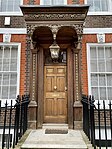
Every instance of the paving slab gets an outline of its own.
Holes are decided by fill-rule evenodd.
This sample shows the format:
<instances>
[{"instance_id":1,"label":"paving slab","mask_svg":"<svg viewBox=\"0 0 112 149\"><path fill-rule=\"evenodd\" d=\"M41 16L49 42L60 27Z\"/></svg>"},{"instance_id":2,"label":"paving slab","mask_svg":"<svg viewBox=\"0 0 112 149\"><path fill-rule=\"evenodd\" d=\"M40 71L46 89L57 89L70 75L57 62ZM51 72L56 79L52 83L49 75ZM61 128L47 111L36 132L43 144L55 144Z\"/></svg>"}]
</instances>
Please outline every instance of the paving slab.
<instances>
[{"instance_id":1,"label":"paving slab","mask_svg":"<svg viewBox=\"0 0 112 149\"><path fill-rule=\"evenodd\" d=\"M38 129L36 130L32 130L31 132L25 141L21 148L22 149L47 149L45 148L53 149L57 148L58 149L62 149L60 148L67 149L87 149L87 145L85 143L85 141L84 141L80 130L68 130L68 133L66 134L45 134L45 129Z\"/></svg>"}]
</instances>

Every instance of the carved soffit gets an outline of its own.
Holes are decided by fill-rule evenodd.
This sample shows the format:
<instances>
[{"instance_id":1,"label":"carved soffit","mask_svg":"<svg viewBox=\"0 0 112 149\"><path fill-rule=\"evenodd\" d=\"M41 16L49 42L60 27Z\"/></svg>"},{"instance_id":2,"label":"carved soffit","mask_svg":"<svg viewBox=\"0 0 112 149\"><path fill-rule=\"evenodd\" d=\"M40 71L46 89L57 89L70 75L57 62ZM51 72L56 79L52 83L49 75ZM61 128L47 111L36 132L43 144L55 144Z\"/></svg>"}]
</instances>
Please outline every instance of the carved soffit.
<instances>
[{"instance_id":1,"label":"carved soffit","mask_svg":"<svg viewBox=\"0 0 112 149\"><path fill-rule=\"evenodd\" d=\"M70 24L72 23L66 24L43 24L39 23L41 24L35 24L37 25L32 24L34 25L28 24L27 27L27 32L28 36L32 37L30 36L32 36L34 31L35 31L36 28L41 27L48 27L52 32L52 33L56 35L58 31L60 28L65 26L72 27L76 30L77 35L82 35L83 33L83 24L72 24L74 23Z\"/></svg>"}]
</instances>

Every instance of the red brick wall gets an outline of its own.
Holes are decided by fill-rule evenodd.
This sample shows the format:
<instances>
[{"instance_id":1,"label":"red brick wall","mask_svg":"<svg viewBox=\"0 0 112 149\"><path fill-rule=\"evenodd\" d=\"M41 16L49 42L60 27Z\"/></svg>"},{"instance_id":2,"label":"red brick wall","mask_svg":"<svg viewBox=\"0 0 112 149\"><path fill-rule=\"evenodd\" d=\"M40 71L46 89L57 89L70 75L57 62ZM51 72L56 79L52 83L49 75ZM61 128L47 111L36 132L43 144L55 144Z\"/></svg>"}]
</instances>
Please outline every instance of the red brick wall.
<instances>
[{"instance_id":1,"label":"red brick wall","mask_svg":"<svg viewBox=\"0 0 112 149\"><path fill-rule=\"evenodd\" d=\"M86 0L80 0L79 4L80 2L80 4L84 4L84 1Z\"/></svg>"},{"instance_id":2,"label":"red brick wall","mask_svg":"<svg viewBox=\"0 0 112 149\"><path fill-rule=\"evenodd\" d=\"M3 40L3 37L1 33L0 35L0 42L4 41Z\"/></svg>"},{"instance_id":3,"label":"red brick wall","mask_svg":"<svg viewBox=\"0 0 112 149\"><path fill-rule=\"evenodd\" d=\"M97 36L94 34L90 35L83 35L82 44L82 61L81 70L82 68L81 76L82 86L82 90L83 94L89 95L88 94L88 76L87 61L87 50L86 43L97 43ZM106 37L106 43L111 43L112 41L112 34L106 34L105 39Z\"/></svg>"},{"instance_id":4,"label":"red brick wall","mask_svg":"<svg viewBox=\"0 0 112 149\"><path fill-rule=\"evenodd\" d=\"M26 35L12 35L11 40L11 42L16 42L21 43L21 51L20 60L21 58L20 65L20 95L23 95L25 91L24 82L25 84L24 80L25 82L25 72L26 58L25 54L26 46Z\"/></svg>"},{"instance_id":5,"label":"red brick wall","mask_svg":"<svg viewBox=\"0 0 112 149\"><path fill-rule=\"evenodd\" d=\"M68 4L72 4L72 0L68 0L67 2Z\"/></svg>"},{"instance_id":6,"label":"red brick wall","mask_svg":"<svg viewBox=\"0 0 112 149\"><path fill-rule=\"evenodd\" d=\"M29 0L23 0L23 5L27 5L29 2Z\"/></svg>"}]
</instances>

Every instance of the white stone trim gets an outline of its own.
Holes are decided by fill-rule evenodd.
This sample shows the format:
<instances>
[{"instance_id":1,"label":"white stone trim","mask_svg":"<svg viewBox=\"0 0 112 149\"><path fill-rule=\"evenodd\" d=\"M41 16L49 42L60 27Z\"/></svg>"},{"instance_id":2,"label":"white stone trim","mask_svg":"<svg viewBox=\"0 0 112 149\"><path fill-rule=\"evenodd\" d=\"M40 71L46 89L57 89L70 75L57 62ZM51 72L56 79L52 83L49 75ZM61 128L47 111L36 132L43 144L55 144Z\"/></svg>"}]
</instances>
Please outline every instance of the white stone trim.
<instances>
[{"instance_id":1,"label":"white stone trim","mask_svg":"<svg viewBox=\"0 0 112 149\"><path fill-rule=\"evenodd\" d=\"M25 28L0 28L0 34L27 34L27 29Z\"/></svg>"},{"instance_id":2,"label":"white stone trim","mask_svg":"<svg viewBox=\"0 0 112 149\"><path fill-rule=\"evenodd\" d=\"M0 16L23 16L23 15L22 11L18 12L0 12Z\"/></svg>"},{"instance_id":3,"label":"white stone trim","mask_svg":"<svg viewBox=\"0 0 112 149\"><path fill-rule=\"evenodd\" d=\"M112 28L84 28L83 31L84 34L100 34L98 33L103 34L101 33L109 34L107 33L111 34L110 33L112 34Z\"/></svg>"},{"instance_id":4,"label":"white stone trim","mask_svg":"<svg viewBox=\"0 0 112 149\"><path fill-rule=\"evenodd\" d=\"M88 17L90 15L96 15L94 16L99 15L104 15L102 16L107 15L112 15L112 12L108 11L110 12L105 11L107 12L89 12L87 13Z\"/></svg>"}]
</instances>

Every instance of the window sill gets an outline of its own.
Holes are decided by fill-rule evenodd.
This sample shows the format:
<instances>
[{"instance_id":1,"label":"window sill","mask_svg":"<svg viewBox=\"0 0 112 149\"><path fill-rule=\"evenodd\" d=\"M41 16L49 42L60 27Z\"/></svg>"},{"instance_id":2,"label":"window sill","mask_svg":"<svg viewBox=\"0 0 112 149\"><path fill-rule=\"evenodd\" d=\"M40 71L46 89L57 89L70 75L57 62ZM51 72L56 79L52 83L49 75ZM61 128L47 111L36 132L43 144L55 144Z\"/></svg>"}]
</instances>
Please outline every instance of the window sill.
<instances>
[{"instance_id":1,"label":"window sill","mask_svg":"<svg viewBox=\"0 0 112 149\"><path fill-rule=\"evenodd\" d=\"M112 15L112 12L88 12L87 16L88 14L88 16L91 15Z\"/></svg>"},{"instance_id":2,"label":"window sill","mask_svg":"<svg viewBox=\"0 0 112 149\"><path fill-rule=\"evenodd\" d=\"M23 16L22 12L0 12L0 16Z\"/></svg>"}]
</instances>

